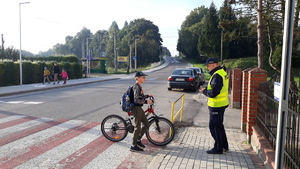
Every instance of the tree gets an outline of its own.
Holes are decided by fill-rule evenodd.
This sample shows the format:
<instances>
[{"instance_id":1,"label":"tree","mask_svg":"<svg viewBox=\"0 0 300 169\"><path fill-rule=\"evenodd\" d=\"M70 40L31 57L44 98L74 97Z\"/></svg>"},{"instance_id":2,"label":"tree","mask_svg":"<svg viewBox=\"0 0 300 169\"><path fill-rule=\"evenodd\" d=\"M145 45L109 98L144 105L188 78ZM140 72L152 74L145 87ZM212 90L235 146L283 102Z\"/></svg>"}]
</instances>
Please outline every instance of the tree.
<instances>
[{"instance_id":1,"label":"tree","mask_svg":"<svg viewBox=\"0 0 300 169\"><path fill-rule=\"evenodd\" d=\"M107 52L107 64L109 67L113 67L117 69L117 61L115 57L115 52L117 52L115 48L115 47L118 48L119 37L118 36L120 31L118 25L114 20L108 31L109 39L108 37L106 44L107 42L106 54Z\"/></svg>"},{"instance_id":2,"label":"tree","mask_svg":"<svg viewBox=\"0 0 300 169\"><path fill-rule=\"evenodd\" d=\"M143 18L141 19L134 19L136 20L130 22L129 27L130 27L130 31L128 36L130 37L129 44L134 44L136 40L137 46L137 65L140 66L146 66L150 64L152 62L156 62L160 60L159 56L160 52L161 42L163 42L159 32L159 28L155 25L149 20Z\"/></svg>"},{"instance_id":3,"label":"tree","mask_svg":"<svg viewBox=\"0 0 300 169\"><path fill-rule=\"evenodd\" d=\"M38 56L53 56L54 54L54 50L53 49L49 49L46 51L40 51L38 54Z\"/></svg>"},{"instance_id":4,"label":"tree","mask_svg":"<svg viewBox=\"0 0 300 169\"><path fill-rule=\"evenodd\" d=\"M219 20L217 11L215 6L213 2L212 2L209 8L209 10L206 16L204 17L202 26L199 37L198 42L198 49L199 53L206 55L210 57L215 57L219 58L220 52L220 48L221 30L218 26Z\"/></svg>"},{"instance_id":5,"label":"tree","mask_svg":"<svg viewBox=\"0 0 300 169\"><path fill-rule=\"evenodd\" d=\"M177 50L184 55L185 55L186 58L193 59L197 60L198 59L200 55L197 48L199 33L201 30L201 22L205 16L207 14L208 10L205 6L201 6L201 7L196 8L187 16L185 21L182 23L181 28L178 32L179 37L178 40L177 46Z\"/></svg>"},{"instance_id":6,"label":"tree","mask_svg":"<svg viewBox=\"0 0 300 169\"><path fill-rule=\"evenodd\" d=\"M11 60L15 62L19 60L19 54L20 56L19 50L17 50L12 47L7 47L9 48L6 48L4 55L5 55L5 59L7 59ZM22 57L24 56L22 53Z\"/></svg>"},{"instance_id":7,"label":"tree","mask_svg":"<svg viewBox=\"0 0 300 169\"><path fill-rule=\"evenodd\" d=\"M76 55L79 59L82 57L86 57L86 46L88 38L92 38L92 34L90 30L84 27L81 31L77 33L77 35L73 37L71 36L67 36L65 39L65 44L56 44L53 48L55 55Z\"/></svg>"},{"instance_id":8,"label":"tree","mask_svg":"<svg viewBox=\"0 0 300 169\"><path fill-rule=\"evenodd\" d=\"M253 11L253 9L259 9L259 15L262 14L262 15L258 17L258 20L262 19L264 23L265 27L259 26L264 32L259 34L263 34L267 35L268 41L268 49L264 48L265 49L265 53L269 55L269 63L272 68L280 73L281 62L278 62L282 57L280 53L282 46L283 28L285 8L285 1L281 0L260 0L256 2L249 0L241 0L234 3L242 3L245 12L248 16L253 18L257 16ZM296 35L299 33L294 31L294 40L293 45L292 60L299 58L298 53L298 49L296 48L299 37ZM294 22L295 27L298 27L298 19L300 10L300 2L299 0L296 6L295 5L296 11ZM294 81L294 77L291 77L291 89L296 90L297 88ZM291 75L293 75L293 69L291 69ZM261 22L260 20L256 23ZM262 35L257 35L260 36Z\"/></svg>"},{"instance_id":9,"label":"tree","mask_svg":"<svg viewBox=\"0 0 300 169\"><path fill-rule=\"evenodd\" d=\"M257 53L256 37L255 36L256 32L251 31L251 30L254 26L249 19L249 18L240 16L238 17L237 18L234 10L228 2L224 1L223 5L220 8L219 15L220 23L219 21L219 26L223 32L223 38L222 36L223 44L223 58L238 58L252 56L256 55Z\"/></svg>"},{"instance_id":10,"label":"tree","mask_svg":"<svg viewBox=\"0 0 300 169\"><path fill-rule=\"evenodd\" d=\"M172 56L170 52L167 47L162 47L161 56Z\"/></svg>"}]
</instances>

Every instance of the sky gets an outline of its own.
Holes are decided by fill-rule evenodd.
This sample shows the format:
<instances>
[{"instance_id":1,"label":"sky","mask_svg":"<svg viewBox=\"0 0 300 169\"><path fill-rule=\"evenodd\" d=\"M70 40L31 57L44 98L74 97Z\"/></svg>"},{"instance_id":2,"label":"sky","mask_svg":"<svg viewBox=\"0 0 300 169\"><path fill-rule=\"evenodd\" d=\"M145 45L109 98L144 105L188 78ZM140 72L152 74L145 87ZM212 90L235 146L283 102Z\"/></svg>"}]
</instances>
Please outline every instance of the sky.
<instances>
[{"instance_id":1,"label":"sky","mask_svg":"<svg viewBox=\"0 0 300 169\"><path fill-rule=\"evenodd\" d=\"M163 40L163 46L168 48L173 56L178 55L178 51L176 49L178 37L178 31L182 23L192 10L203 5L208 8L213 1L218 11L224 0L0 0L0 34L3 34L5 48L11 47L20 50L20 38L21 40L21 49L37 54L41 51L46 51L52 48L56 43L65 44L65 36L74 36L85 27L90 30L94 34L99 30L108 30L114 20L116 21L120 29L124 26L125 21L129 22L139 18L144 18L151 21L159 28L159 32ZM21 30L20 27L20 22L19 11L21 11ZM30 2L30 3L18 5L24 2ZM0 38L0 46L1 44L1 36Z\"/></svg>"}]
</instances>

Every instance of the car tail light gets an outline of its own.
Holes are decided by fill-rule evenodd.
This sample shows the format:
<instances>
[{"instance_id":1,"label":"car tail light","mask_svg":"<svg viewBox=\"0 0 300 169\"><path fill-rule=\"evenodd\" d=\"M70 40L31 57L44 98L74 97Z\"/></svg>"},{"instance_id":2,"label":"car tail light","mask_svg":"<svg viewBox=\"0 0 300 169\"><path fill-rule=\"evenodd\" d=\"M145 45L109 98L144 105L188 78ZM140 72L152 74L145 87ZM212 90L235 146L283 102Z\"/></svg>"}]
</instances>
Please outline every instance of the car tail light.
<instances>
[{"instance_id":1,"label":"car tail light","mask_svg":"<svg viewBox=\"0 0 300 169\"><path fill-rule=\"evenodd\" d=\"M194 78L193 77L189 77L188 81L194 81Z\"/></svg>"},{"instance_id":2,"label":"car tail light","mask_svg":"<svg viewBox=\"0 0 300 169\"><path fill-rule=\"evenodd\" d=\"M173 80L171 76L169 76L168 79L170 81L172 81Z\"/></svg>"}]
</instances>

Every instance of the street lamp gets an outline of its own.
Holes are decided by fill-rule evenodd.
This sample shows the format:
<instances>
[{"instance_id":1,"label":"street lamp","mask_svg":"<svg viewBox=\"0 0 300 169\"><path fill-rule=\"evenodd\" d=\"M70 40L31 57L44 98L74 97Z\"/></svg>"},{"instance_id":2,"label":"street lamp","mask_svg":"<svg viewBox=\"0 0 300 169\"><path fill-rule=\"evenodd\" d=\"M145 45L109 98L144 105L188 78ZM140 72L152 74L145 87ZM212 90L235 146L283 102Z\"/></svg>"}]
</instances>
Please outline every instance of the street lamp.
<instances>
[{"instance_id":1,"label":"street lamp","mask_svg":"<svg viewBox=\"0 0 300 169\"><path fill-rule=\"evenodd\" d=\"M22 2L20 3L19 4L19 19L20 33L20 52L19 50L20 58L20 85L22 85L22 50L21 45L22 47L21 38L21 5L23 4L27 4L31 2Z\"/></svg>"}]
</instances>

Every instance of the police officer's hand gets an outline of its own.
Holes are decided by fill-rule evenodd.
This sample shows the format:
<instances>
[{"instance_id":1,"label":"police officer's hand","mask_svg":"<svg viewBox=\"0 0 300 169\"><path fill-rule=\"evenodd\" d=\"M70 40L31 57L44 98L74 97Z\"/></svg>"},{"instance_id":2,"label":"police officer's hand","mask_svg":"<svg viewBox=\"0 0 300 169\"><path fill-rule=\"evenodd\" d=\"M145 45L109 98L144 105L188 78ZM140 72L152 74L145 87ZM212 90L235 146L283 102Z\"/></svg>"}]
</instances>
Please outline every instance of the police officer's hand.
<instances>
[{"instance_id":1,"label":"police officer's hand","mask_svg":"<svg viewBox=\"0 0 300 169\"><path fill-rule=\"evenodd\" d=\"M205 87L201 87L199 90L200 93L204 93L203 92L206 88Z\"/></svg>"}]
</instances>

